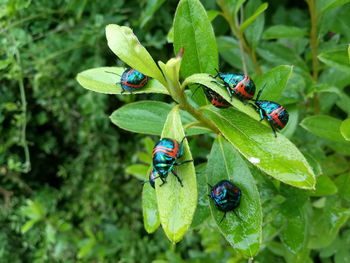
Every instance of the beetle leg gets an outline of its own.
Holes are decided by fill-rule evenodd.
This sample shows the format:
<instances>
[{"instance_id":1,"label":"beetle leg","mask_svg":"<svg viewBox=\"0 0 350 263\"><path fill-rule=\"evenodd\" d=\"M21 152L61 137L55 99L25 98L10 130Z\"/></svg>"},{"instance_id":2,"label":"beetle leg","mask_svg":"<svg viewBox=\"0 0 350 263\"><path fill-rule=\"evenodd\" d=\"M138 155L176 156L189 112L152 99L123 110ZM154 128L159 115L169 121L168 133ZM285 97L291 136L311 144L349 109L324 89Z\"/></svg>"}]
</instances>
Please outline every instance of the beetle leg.
<instances>
[{"instance_id":1,"label":"beetle leg","mask_svg":"<svg viewBox=\"0 0 350 263\"><path fill-rule=\"evenodd\" d=\"M219 224L221 224L221 223L226 216L226 211L225 211L223 216L222 219L221 219Z\"/></svg>"},{"instance_id":2,"label":"beetle leg","mask_svg":"<svg viewBox=\"0 0 350 263\"><path fill-rule=\"evenodd\" d=\"M161 177L159 178L162 180L162 184L158 185L161 187L162 186L166 183L166 180Z\"/></svg>"},{"instance_id":3,"label":"beetle leg","mask_svg":"<svg viewBox=\"0 0 350 263\"><path fill-rule=\"evenodd\" d=\"M171 170L171 171L173 174L177 179L181 186L182 188L183 186L182 182L178 175L173 171L175 170Z\"/></svg>"},{"instance_id":4,"label":"beetle leg","mask_svg":"<svg viewBox=\"0 0 350 263\"><path fill-rule=\"evenodd\" d=\"M122 95L125 91L126 90L122 88L122 90L120 94Z\"/></svg>"},{"instance_id":5,"label":"beetle leg","mask_svg":"<svg viewBox=\"0 0 350 263\"><path fill-rule=\"evenodd\" d=\"M186 163L193 162L193 160L186 160L188 161L184 161L179 163L175 163L174 165L178 166Z\"/></svg>"},{"instance_id":6,"label":"beetle leg","mask_svg":"<svg viewBox=\"0 0 350 263\"><path fill-rule=\"evenodd\" d=\"M273 131L275 138L277 138L277 135L276 130L271 122L270 125Z\"/></svg>"},{"instance_id":7,"label":"beetle leg","mask_svg":"<svg viewBox=\"0 0 350 263\"><path fill-rule=\"evenodd\" d=\"M265 116L264 115L264 111L261 109L259 109L259 113L261 118L260 121L264 120Z\"/></svg>"},{"instance_id":8,"label":"beetle leg","mask_svg":"<svg viewBox=\"0 0 350 263\"><path fill-rule=\"evenodd\" d=\"M211 81L211 83L214 83L220 86L226 86L224 84L217 81Z\"/></svg>"}]
</instances>

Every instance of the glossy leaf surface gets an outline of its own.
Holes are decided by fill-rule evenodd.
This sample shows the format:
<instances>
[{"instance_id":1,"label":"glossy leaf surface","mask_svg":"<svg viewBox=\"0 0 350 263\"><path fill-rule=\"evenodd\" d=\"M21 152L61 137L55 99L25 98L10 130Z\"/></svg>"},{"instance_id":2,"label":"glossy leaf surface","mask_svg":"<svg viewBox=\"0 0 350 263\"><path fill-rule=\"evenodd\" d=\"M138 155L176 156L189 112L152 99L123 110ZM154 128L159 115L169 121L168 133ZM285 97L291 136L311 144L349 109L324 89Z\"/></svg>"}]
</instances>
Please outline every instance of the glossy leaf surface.
<instances>
[{"instance_id":1,"label":"glossy leaf surface","mask_svg":"<svg viewBox=\"0 0 350 263\"><path fill-rule=\"evenodd\" d=\"M99 68L95 68L83 71L77 75L77 80L81 86L85 88L96 92L108 94L121 94L122 90L120 84L119 84L121 76L125 70L125 68L117 67L101 67ZM148 83L141 89L137 91L133 91L134 94L143 93L157 93L168 94L168 92L164 86L154 79L149 79ZM122 94L126 95L131 94L127 91ZM112 74L107 72L112 72L119 75Z\"/></svg>"},{"instance_id":2,"label":"glossy leaf surface","mask_svg":"<svg viewBox=\"0 0 350 263\"><path fill-rule=\"evenodd\" d=\"M304 157L296 147L296 146L287 139L280 133L275 138L270 128L265 126L234 109L230 108L223 110L219 110L213 107L204 107L203 111L215 124L219 129L223 135L246 159L272 177L285 183L301 188L310 189L314 188L315 182L314 173Z\"/></svg>"},{"instance_id":3,"label":"glossy leaf surface","mask_svg":"<svg viewBox=\"0 0 350 263\"><path fill-rule=\"evenodd\" d=\"M214 143L208 161L207 171L206 175L208 184L213 185L222 180L229 180L240 188L242 194L240 206L235 210L239 218L232 212L228 212L225 219L220 223L223 216L223 212L219 211L210 199L210 207L212 215L216 222L220 231L231 245L234 248L247 258L253 257L259 250L261 240L262 222L262 214L259 194L253 176L238 152L233 147L230 143L226 141L223 137L219 136Z\"/></svg>"},{"instance_id":4,"label":"glossy leaf surface","mask_svg":"<svg viewBox=\"0 0 350 263\"><path fill-rule=\"evenodd\" d=\"M171 105L163 102L153 101L140 101L136 102L127 104L113 112L110 118L113 123L119 127L126 130L138 133L141 133L153 135L160 135L162 131L166 118L171 109ZM211 132L207 128L195 126L192 126L185 130L187 135L194 135L206 133ZM196 121L193 117L186 112L180 110L184 124L188 124Z\"/></svg>"},{"instance_id":5,"label":"glossy leaf surface","mask_svg":"<svg viewBox=\"0 0 350 263\"><path fill-rule=\"evenodd\" d=\"M174 170L181 179L183 184L182 188L175 176L170 173L166 179L167 183L160 187L161 180L155 180L157 201L161 223L166 235L171 242L176 243L182 239L191 224L197 204L197 189L196 176L193 161L173 168ZM185 135L183 130L178 106L174 106L170 113L169 113L162 132L162 138L173 138L179 142L183 139ZM184 141L184 154L178 161L192 160L192 156L186 138Z\"/></svg>"}]
</instances>

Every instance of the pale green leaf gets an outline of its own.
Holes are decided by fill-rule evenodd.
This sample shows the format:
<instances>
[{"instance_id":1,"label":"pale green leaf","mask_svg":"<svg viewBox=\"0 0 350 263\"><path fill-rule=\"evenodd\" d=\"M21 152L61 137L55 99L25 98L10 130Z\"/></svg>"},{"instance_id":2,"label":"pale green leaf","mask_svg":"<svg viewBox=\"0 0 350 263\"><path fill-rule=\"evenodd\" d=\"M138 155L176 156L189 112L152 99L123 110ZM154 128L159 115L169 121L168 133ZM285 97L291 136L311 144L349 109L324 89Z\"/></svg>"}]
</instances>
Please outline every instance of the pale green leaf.
<instances>
[{"instance_id":1,"label":"pale green leaf","mask_svg":"<svg viewBox=\"0 0 350 263\"><path fill-rule=\"evenodd\" d=\"M345 120L341 123L340 128L341 135L343 136L345 140L350 141L350 118L349 118Z\"/></svg>"},{"instance_id":2,"label":"pale green leaf","mask_svg":"<svg viewBox=\"0 0 350 263\"><path fill-rule=\"evenodd\" d=\"M268 29L264 31L262 38L265 39L276 39L281 38L300 37L305 36L307 35L307 31L306 29L292 26L280 25L275 25L268 28Z\"/></svg>"},{"instance_id":3,"label":"pale green leaf","mask_svg":"<svg viewBox=\"0 0 350 263\"><path fill-rule=\"evenodd\" d=\"M173 168L181 179L183 184L182 188L175 176L170 173L168 175L166 183L160 187L161 180L156 180L156 191L157 201L161 223L166 235L171 242L176 243L180 241L184 236L191 224L197 204L197 189L196 176L193 161ZM162 138L173 138L179 142L183 139L185 135L183 130L178 106L174 106L170 113L169 113L162 132ZM186 139L184 141L184 153L178 161L179 162L193 159Z\"/></svg>"},{"instance_id":4,"label":"pale green leaf","mask_svg":"<svg viewBox=\"0 0 350 263\"><path fill-rule=\"evenodd\" d=\"M120 84L116 84L120 82L120 77L125 70L125 68L117 67L102 67L98 68L95 68L83 71L77 75L77 80L81 86L85 88L96 92L108 94L121 94L122 90ZM164 86L154 79L150 79L146 85L142 89L131 92L135 94L142 93L155 93L168 94L168 92ZM123 92L124 95L131 94L128 92ZM107 72L112 72L118 74L118 75L111 74Z\"/></svg>"},{"instance_id":5,"label":"pale green leaf","mask_svg":"<svg viewBox=\"0 0 350 263\"><path fill-rule=\"evenodd\" d=\"M111 24L106 26L106 34L108 45L113 52L122 60L131 67L141 72L146 75L156 79L165 86L166 84L162 74L151 56L148 52L140 43L138 39L133 32L129 27L121 26L115 24Z\"/></svg>"}]
</instances>

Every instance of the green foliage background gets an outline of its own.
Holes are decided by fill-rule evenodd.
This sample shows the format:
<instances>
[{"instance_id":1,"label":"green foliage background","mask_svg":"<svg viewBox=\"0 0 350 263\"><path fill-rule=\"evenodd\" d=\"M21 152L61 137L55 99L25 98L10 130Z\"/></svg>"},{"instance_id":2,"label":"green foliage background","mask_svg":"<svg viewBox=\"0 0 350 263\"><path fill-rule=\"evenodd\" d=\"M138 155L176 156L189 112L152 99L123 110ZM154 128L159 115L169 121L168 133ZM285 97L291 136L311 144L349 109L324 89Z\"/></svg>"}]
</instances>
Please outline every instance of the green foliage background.
<instances>
[{"instance_id":1,"label":"green foliage background","mask_svg":"<svg viewBox=\"0 0 350 263\"><path fill-rule=\"evenodd\" d=\"M141 206L141 186L138 181L144 177L136 172L140 166L130 166L139 162L150 163L150 155L144 150L152 144L151 139L119 129L111 123L109 117L114 110L126 103L145 99L171 101L166 95L109 96L86 91L79 86L75 79L77 73L90 68L105 66L124 66L108 48L105 37L105 26L110 23L131 26L141 42L155 59L165 61L174 56L173 46L166 43L171 26L178 1L85 1L0 0L0 80L0 206L0 262L150 262L154 260L161 262L209 262L240 262L244 261L223 238L212 220L208 218L208 204L201 201L189 232L176 247L170 244L160 228L151 236L144 230ZM293 72L279 102L287 107L293 117L293 125L285 133L302 151L318 177L316 189L313 193L287 186L263 175L253 166L249 167L258 184L264 215L263 241L256 262L349 262L350 169L349 164L350 147L343 137L348 138L348 124L340 122L350 115L350 69L346 49L350 41L348 16L350 7L347 1L323 1L317 1L318 12L323 14L318 24L319 60L319 77L312 76L312 54L309 41L310 19L307 2L270 1L264 15L246 28L245 37L249 46L256 51L260 68L247 56L248 71L253 73L264 72L281 65L293 65ZM232 34L234 28L218 15L212 22L217 39L221 71L242 71L239 44ZM209 136L196 136L189 141L196 164L205 161L210 152L212 140ZM251 16L262 3L257 0L248 0L245 6L245 17ZM214 1L201 1L206 10L221 10ZM206 194L205 189L199 189L199 198ZM332 127L342 127L343 135ZM197 179L205 171L197 169ZM230 1L217 1L221 7ZM296 233L308 233L307 238ZM295 208L300 208L301 213L296 213Z\"/></svg>"}]
</instances>

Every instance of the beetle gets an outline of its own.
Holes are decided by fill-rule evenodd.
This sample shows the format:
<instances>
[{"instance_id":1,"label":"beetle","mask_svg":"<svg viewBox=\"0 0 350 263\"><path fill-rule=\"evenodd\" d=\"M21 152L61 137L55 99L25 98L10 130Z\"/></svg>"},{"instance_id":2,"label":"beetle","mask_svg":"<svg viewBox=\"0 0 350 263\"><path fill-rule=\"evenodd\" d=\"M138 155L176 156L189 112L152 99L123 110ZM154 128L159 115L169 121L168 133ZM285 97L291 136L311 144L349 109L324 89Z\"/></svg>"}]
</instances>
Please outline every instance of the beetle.
<instances>
[{"instance_id":1,"label":"beetle","mask_svg":"<svg viewBox=\"0 0 350 263\"><path fill-rule=\"evenodd\" d=\"M194 90L192 97L195 94L198 89L198 88L202 87L203 90L209 102L214 106L218 108L227 108L232 106L231 104L224 99L221 95L207 87L201 84Z\"/></svg>"},{"instance_id":2,"label":"beetle","mask_svg":"<svg viewBox=\"0 0 350 263\"><path fill-rule=\"evenodd\" d=\"M210 89L205 87L204 90L204 92L207 98L212 105L218 108L227 108L233 106L228 102L220 95L214 91Z\"/></svg>"},{"instance_id":3,"label":"beetle","mask_svg":"<svg viewBox=\"0 0 350 263\"><path fill-rule=\"evenodd\" d=\"M269 123L273 131L275 137L277 137L276 129L283 129L286 125L287 124L289 119L289 115L287 111L284 107L277 103L271 101L265 100L259 100L260 96L266 85L258 92L256 99L253 99L255 105L252 105L255 107L256 111L258 111L261 118L260 121L266 119Z\"/></svg>"},{"instance_id":4,"label":"beetle","mask_svg":"<svg viewBox=\"0 0 350 263\"><path fill-rule=\"evenodd\" d=\"M241 196L242 194L240 188L235 185L229 181L227 180L221 180L221 181L216 184L217 185L212 186L208 184L210 188L211 188L209 198L210 196L217 208L217 209L224 212L224 216L222 218L220 222L221 223L226 216L226 212L233 211L238 218L239 218L235 210L240 204Z\"/></svg>"},{"instance_id":5,"label":"beetle","mask_svg":"<svg viewBox=\"0 0 350 263\"><path fill-rule=\"evenodd\" d=\"M121 76L120 75L113 72L111 72L105 71L108 73L114 74L120 76L121 77L120 82L115 83L118 84L116 85L120 84L122 90L121 94L122 94L126 91L129 91L132 95L132 91L136 91L141 89L148 83L149 77L140 72L136 70L131 68L127 68L123 73Z\"/></svg>"},{"instance_id":6,"label":"beetle","mask_svg":"<svg viewBox=\"0 0 350 263\"><path fill-rule=\"evenodd\" d=\"M235 96L245 104L245 100L249 100L253 98L255 93L256 88L254 83L252 79L247 75L236 74L232 73L223 73L216 70L217 71L217 75L211 77L215 79L219 78L223 83L216 81L212 81L212 82L217 84L226 88L229 94L231 101L232 101L233 96Z\"/></svg>"},{"instance_id":7,"label":"beetle","mask_svg":"<svg viewBox=\"0 0 350 263\"><path fill-rule=\"evenodd\" d=\"M162 138L155 146L153 150L152 160L154 172L151 172L149 181L146 181L143 183L150 182L152 186L156 178L160 178L162 180L162 184L160 186L164 185L169 172L170 172L175 176L182 187L184 187L181 180L174 170L174 166L178 166L186 163L193 162L193 160L189 160L177 163L177 160L182 156L184 151L183 146L184 137L180 143L175 140L171 138ZM155 176L156 173L159 176Z\"/></svg>"}]
</instances>

